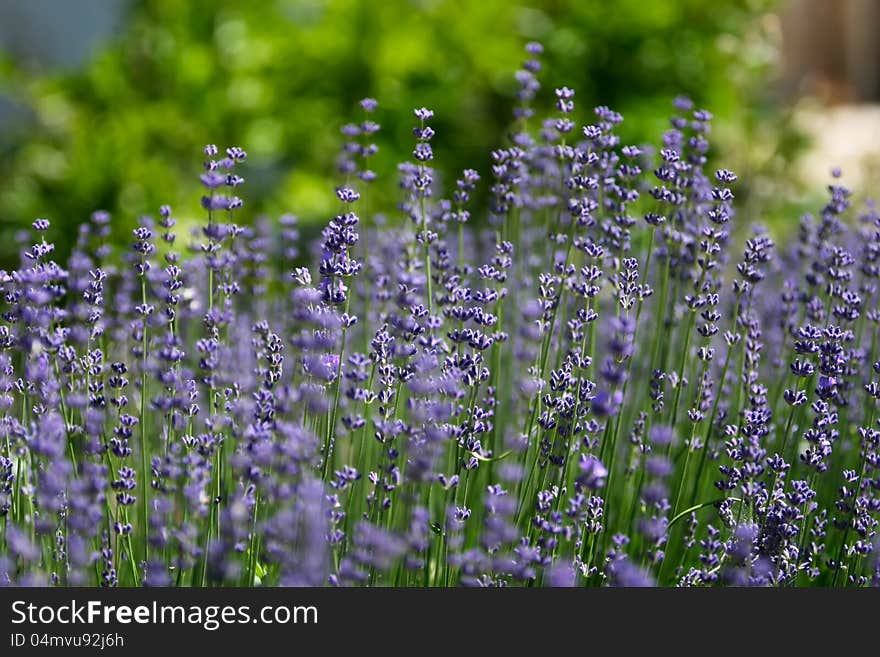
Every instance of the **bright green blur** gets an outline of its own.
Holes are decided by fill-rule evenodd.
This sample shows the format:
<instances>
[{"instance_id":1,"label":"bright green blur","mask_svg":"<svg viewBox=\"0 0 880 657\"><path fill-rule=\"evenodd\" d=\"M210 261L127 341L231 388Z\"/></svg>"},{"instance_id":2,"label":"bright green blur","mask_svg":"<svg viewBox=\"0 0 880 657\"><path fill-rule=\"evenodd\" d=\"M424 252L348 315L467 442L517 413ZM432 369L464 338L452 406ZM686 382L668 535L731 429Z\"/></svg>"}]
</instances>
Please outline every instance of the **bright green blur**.
<instances>
[{"instance_id":1,"label":"bright green blur","mask_svg":"<svg viewBox=\"0 0 880 657\"><path fill-rule=\"evenodd\" d=\"M504 142L515 91L513 74L524 58L523 45L537 39L546 46L541 106L548 107L555 85L576 88L576 119L588 121L592 106L605 103L627 116L621 132L633 142L659 135L675 94L686 93L717 115L714 153L724 152L723 164L743 174L739 196L762 207L774 189L754 190L748 180L759 173L776 181L797 143L783 130L767 89L774 56L765 13L773 6L769 0L689 0L646 2L639 0L561 0L546 2L408 0L268 0L250 3L226 0L145 0L135 4L126 29L82 70L33 73L0 56L0 92L31 117L0 139L0 265L8 265L14 255L13 233L40 215L51 219L62 256L69 246L60 239L98 207L114 213L114 238L127 245L135 217L168 202L185 225L202 221L195 163L203 144L240 145L249 152L244 214L294 212L309 226L325 221L338 207L332 192L342 122L361 118L355 102L366 95L379 99L380 152L371 165L381 175L372 193L393 208L397 162L410 157L413 106L434 108L436 167L448 177L469 166L486 173L489 150Z\"/></svg>"}]
</instances>

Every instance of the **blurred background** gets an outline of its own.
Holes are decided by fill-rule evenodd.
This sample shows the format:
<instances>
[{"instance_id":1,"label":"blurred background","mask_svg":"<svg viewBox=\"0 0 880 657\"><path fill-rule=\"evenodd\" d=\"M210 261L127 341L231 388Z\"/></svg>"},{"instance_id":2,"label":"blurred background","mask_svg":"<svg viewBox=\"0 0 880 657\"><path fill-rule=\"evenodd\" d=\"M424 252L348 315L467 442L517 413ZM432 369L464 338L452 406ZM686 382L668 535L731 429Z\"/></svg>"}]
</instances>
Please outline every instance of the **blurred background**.
<instances>
[{"instance_id":1,"label":"blurred background","mask_svg":"<svg viewBox=\"0 0 880 657\"><path fill-rule=\"evenodd\" d=\"M203 144L240 145L249 152L244 193L249 215L294 212L305 226L321 226L337 207L333 194L342 123L360 118L356 102L368 95L380 100L376 192L393 205L397 183L395 164L410 157L413 106L435 109L437 168L453 174L468 166L486 171L490 149L503 142L513 107L514 79L527 40L540 40L546 47L539 105L551 107L553 86L575 87L578 116L585 119L594 105L607 104L626 116L621 132L631 142L658 143L675 95L685 93L715 114L712 158L740 174L740 211L782 235L796 226L801 210L821 201L831 166L843 166L847 181L862 190L880 162L880 62L876 35L880 26L880 0L479 0L266 0L250 3L231 0L3 0L0 4L0 268L15 262L14 234L37 217L46 217L72 238L77 225L98 207L114 213L114 239L127 244L135 218L169 202L182 222L201 222L198 182Z\"/></svg>"}]
</instances>

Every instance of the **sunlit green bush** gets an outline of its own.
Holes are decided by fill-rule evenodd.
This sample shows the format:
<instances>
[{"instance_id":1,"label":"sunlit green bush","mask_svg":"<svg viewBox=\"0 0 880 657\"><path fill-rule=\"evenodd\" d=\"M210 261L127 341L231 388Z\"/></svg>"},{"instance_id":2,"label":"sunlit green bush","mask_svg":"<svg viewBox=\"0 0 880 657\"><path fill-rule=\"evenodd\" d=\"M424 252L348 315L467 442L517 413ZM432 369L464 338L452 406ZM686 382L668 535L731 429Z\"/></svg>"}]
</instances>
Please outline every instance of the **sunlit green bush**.
<instances>
[{"instance_id":1,"label":"sunlit green bush","mask_svg":"<svg viewBox=\"0 0 880 657\"><path fill-rule=\"evenodd\" d=\"M656 135L671 97L685 92L717 113L718 143L732 144L727 162L749 172L752 162L774 162L781 133L765 129L773 108L765 103L763 77L772 58L761 17L769 2L741 0L702 1L580 0L528 3L493 0L485 2L330 0L278 0L261 2L146 0L134 4L126 28L82 70L33 74L8 61L0 68L5 94L30 117L14 133L7 131L0 160L2 245L11 245L10 234L39 215L71 228L99 206L114 213L114 238L126 241L136 216L170 201L186 221L195 215L191 153L208 140L247 144L251 154L250 205L273 214L295 211L306 225L326 214L340 140L337 126L358 98L371 95L381 101L377 119L383 127L376 167L386 171L409 155L409 119L400 113L417 104L435 108L437 133L443 136L437 155L450 172L474 165L486 169L485 152L505 139L514 88L511 63L519 61L525 40L540 39L545 45L548 76L537 104L549 106L551 87L566 84L578 89L580 109L604 102L623 112L629 119L620 131L633 142ZM391 200L397 180L387 177L377 182L377 196ZM10 261L15 249L0 245L0 259Z\"/></svg>"}]
</instances>

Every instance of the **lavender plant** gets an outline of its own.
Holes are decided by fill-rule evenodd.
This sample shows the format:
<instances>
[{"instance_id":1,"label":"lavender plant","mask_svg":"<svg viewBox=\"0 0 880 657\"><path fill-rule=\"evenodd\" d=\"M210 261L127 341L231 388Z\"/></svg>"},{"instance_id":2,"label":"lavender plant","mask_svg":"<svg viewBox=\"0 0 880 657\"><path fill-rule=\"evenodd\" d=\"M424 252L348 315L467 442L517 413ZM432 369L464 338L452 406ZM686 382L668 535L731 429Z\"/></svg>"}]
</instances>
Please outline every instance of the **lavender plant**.
<instances>
[{"instance_id":1,"label":"lavender plant","mask_svg":"<svg viewBox=\"0 0 880 657\"><path fill-rule=\"evenodd\" d=\"M303 241L293 215L238 224L246 154L241 148L204 148L204 225L188 246L176 233L171 207L139 221L129 253L112 253L105 243L111 217L98 211L83 225L66 266L54 262L50 221L37 219L17 270L1 273L0 350L0 582L22 585L644 586L864 586L878 584L880 497L880 363L877 302L880 271L880 215L871 203L857 215L850 206L851 192L834 180L827 205L801 220L798 239L778 249L763 227L737 225L734 172L707 170L711 115L679 97L668 130L656 144L623 144L616 131L624 117L600 106L581 124L572 88L555 89L555 114L539 123L532 103L540 90L540 45L528 44L508 141L491 154L491 180L466 169L446 191L438 183L431 109L413 110L413 159L398 166L402 200L397 208L377 208L370 197L378 102L365 98L360 122L344 125L337 213L312 244ZM489 200L485 217L471 202L483 184Z\"/></svg>"}]
</instances>

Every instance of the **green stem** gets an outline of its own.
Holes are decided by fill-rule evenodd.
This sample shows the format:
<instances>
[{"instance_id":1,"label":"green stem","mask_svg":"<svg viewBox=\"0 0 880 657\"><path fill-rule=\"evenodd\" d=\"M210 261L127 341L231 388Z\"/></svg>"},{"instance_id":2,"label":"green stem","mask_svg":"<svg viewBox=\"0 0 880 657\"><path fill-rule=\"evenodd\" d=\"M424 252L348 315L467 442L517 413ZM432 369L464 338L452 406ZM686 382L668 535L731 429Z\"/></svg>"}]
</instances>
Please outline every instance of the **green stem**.
<instances>
[{"instance_id":1,"label":"green stem","mask_svg":"<svg viewBox=\"0 0 880 657\"><path fill-rule=\"evenodd\" d=\"M148 464L147 435L146 423L147 375L148 335L148 316L144 314L142 337L142 352L140 410L141 461L143 488L143 495L141 503L143 536L143 558L145 562L149 560L149 519L148 515L151 472ZM146 274L141 273L141 299L145 312L147 303L146 286ZM145 272L145 256L142 256L142 272Z\"/></svg>"},{"instance_id":2,"label":"green stem","mask_svg":"<svg viewBox=\"0 0 880 657\"><path fill-rule=\"evenodd\" d=\"M322 480L326 482L333 469L333 461L335 430L342 380L342 365L345 352L347 333L347 327L344 327L342 331L340 349L339 349L337 366L334 389L334 400L328 420L327 432L325 438L324 461L322 475ZM350 293L346 297L345 313L348 314L350 306Z\"/></svg>"},{"instance_id":3,"label":"green stem","mask_svg":"<svg viewBox=\"0 0 880 657\"><path fill-rule=\"evenodd\" d=\"M429 315L433 316L434 312L433 307L433 294L432 267L430 253L430 249L428 225L428 218L425 205L425 196L421 194L419 201L422 224L425 269L426 275L426 291L428 310Z\"/></svg>"}]
</instances>

